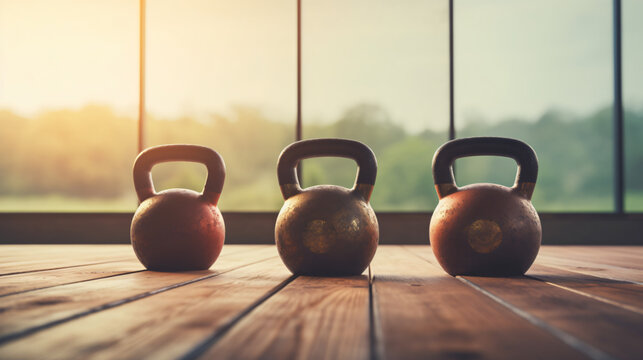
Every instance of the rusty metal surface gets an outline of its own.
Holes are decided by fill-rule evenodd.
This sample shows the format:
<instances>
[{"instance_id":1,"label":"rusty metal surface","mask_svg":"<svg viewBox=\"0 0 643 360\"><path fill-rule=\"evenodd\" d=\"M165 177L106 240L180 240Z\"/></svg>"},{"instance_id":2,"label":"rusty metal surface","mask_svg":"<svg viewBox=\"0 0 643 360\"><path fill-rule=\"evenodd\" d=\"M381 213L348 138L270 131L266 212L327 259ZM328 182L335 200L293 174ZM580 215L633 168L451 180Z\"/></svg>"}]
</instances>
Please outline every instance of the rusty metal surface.
<instances>
[{"instance_id":1,"label":"rusty metal surface","mask_svg":"<svg viewBox=\"0 0 643 360\"><path fill-rule=\"evenodd\" d=\"M218 257L224 244L225 228L223 218L218 208L197 192L183 189L174 189L164 191L143 201L135 213L133 218L130 232L131 242L137 256L146 269L161 271L179 271L208 269Z\"/></svg>"},{"instance_id":2,"label":"rusty metal surface","mask_svg":"<svg viewBox=\"0 0 643 360\"><path fill-rule=\"evenodd\" d=\"M374 212L369 203L374 186L377 172L377 163L375 155L369 147L355 140L331 138L320 138L300 141L290 144L281 152L277 166L278 180L285 202L277 218L275 228L275 240L282 261L293 274L319 276L338 276L359 275L367 268L376 251L379 239L379 225ZM357 164L357 175L353 188L349 189L339 186L323 185L302 189L296 171L299 161L307 158L326 156L352 158Z\"/></svg>"},{"instance_id":3,"label":"rusty metal surface","mask_svg":"<svg viewBox=\"0 0 643 360\"><path fill-rule=\"evenodd\" d=\"M275 239L279 253L284 263L292 273L304 275L325 276L354 275L361 274L367 267L375 254L379 237L379 229L377 219L371 206L360 194L365 190L371 192L373 187L352 190L337 186L323 185L309 188L286 200L278 216L275 231Z\"/></svg>"},{"instance_id":4,"label":"rusty metal surface","mask_svg":"<svg viewBox=\"0 0 643 360\"><path fill-rule=\"evenodd\" d=\"M225 180L225 164L222 157L214 150L204 146L180 144L154 146L141 152L135 161L133 171L134 184L140 203L133 217L130 229L130 237L135 253L143 265L149 270L170 271L202 270L210 268L219 255L223 246L225 235L225 227L223 218L217 206ZM190 161L205 164L208 173L202 194L186 189L170 189L156 194L150 173L154 165L169 161Z\"/></svg>"},{"instance_id":5,"label":"rusty metal surface","mask_svg":"<svg viewBox=\"0 0 643 360\"><path fill-rule=\"evenodd\" d=\"M530 201L538 174L538 160L535 151L527 144L517 139L494 137L472 137L452 140L442 145L434 154L432 165L433 176L437 194L440 200L431 218L429 233L432 248L437 259L446 272L452 275L477 275L508 276L524 274L536 258L542 240L542 229L539 216ZM483 155L510 157L516 161L517 171L515 182L511 188L495 184L474 184L460 188L456 185L453 170L454 161L459 158Z\"/></svg>"},{"instance_id":6,"label":"rusty metal surface","mask_svg":"<svg viewBox=\"0 0 643 360\"><path fill-rule=\"evenodd\" d=\"M493 184L474 184L462 188L442 198L435 210L430 223L430 236L432 248L442 267L451 275L494 275L503 276L523 274L531 266L537 255L541 241L541 224L537 213L530 201L516 189Z\"/></svg>"}]
</instances>

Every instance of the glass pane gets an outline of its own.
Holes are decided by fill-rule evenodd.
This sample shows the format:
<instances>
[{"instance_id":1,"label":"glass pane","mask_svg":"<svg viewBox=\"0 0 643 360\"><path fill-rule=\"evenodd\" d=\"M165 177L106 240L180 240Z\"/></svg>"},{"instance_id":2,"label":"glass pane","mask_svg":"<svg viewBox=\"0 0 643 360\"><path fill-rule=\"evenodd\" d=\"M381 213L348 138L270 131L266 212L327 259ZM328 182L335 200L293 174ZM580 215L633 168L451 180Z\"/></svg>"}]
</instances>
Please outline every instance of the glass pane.
<instances>
[{"instance_id":1,"label":"glass pane","mask_svg":"<svg viewBox=\"0 0 643 360\"><path fill-rule=\"evenodd\" d=\"M258 0L228 1L189 0L184 2L166 1L147 2L147 145L170 143L188 143L205 145L217 150L227 163L227 175L220 206L224 210L277 210L283 203L277 182L276 165L278 155L285 146L294 140L296 103L296 2L283 0L266 2ZM206 173L202 166L191 164L168 164L154 168L154 180L158 188L183 187L201 191Z\"/></svg>"},{"instance_id":2,"label":"glass pane","mask_svg":"<svg viewBox=\"0 0 643 360\"><path fill-rule=\"evenodd\" d=\"M540 172L533 200L536 208L542 211L613 211L613 185L612 99L613 95L612 40L612 2L608 0L531 1L527 0L461 0L455 2L455 101L457 136L506 136L524 140L536 150L540 161ZM496 182L512 184L516 170L511 161L468 157L457 162L457 178L460 185L477 182Z\"/></svg>"},{"instance_id":3,"label":"glass pane","mask_svg":"<svg viewBox=\"0 0 643 360\"><path fill-rule=\"evenodd\" d=\"M643 66L643 24L640 19L643 12L643 2L636 0L622 0L622 36L623 66L622 70L623 82L623 96L625 111L625 149L626 193L625 206L627 211L643 212Z\"/></svg>"},{"instance_id":4,"label":"glass pane","mask_svg":"<svg viewBox=\"0 0 643 360\"><path fill-rule=\"evenodd\" d=\"M72 1L68 0L12 1L0 0L0 125L3 129L0 133L0 205L0 211L132 211L136 205L131 176L131 166L136 153L136 112L138 101L138 2L119 0Z\"/></svg>"},{"instance_id":5,"label":"glass pane","mask_svg":"<svg viewBox=\"0 0 643 360\"><path fill-rule=\"evenodd\" d=\"M448 1L383 1L361 0L348 2L335 0L331 1L302 1L302 90L303 134L305 138L338 137L359 140L370 146L376 154L379 165L377 181L371 202L376 210L383 211L393 210L402 211L432 210L437 203L430 169L433 153L447 138L448 118ZM355 178L355 164L350 161L333 159L310 159L303 162L303 182L305 186L320 184L335 184L351 187Z\"/></svg>"}]
</instances>

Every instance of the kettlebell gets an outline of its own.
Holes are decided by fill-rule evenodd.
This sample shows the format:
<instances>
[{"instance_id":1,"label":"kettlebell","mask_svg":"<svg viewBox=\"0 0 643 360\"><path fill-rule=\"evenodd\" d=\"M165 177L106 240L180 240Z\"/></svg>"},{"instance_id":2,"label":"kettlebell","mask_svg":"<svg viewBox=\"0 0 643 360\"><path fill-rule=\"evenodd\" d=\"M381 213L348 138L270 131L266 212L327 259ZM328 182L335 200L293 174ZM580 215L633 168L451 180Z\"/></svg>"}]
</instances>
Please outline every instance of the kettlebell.
<instances>
[{"instance_id":1,"label":"kettlebell","mask_svg":"<svg viewBox=\"0 0 643 360\"><path fill-rule=\"evenodd\" d=\"M451 275L512 276L524 274L536 258L541 242L542 231L539 217L530 200L534 190L538 172L538 162L536 154L530 146L519 140L495 137L474 137L453 140L446 143L437 150L433 158L432 169L439 202L430 220L430 243L437 260L445 271ZM452 166L457 158L482 155L512 157L517 162L517 175L514 184L511 188L495 184L482 183L459 187L455 183Z\"/></svg>"},{"instance_id":2,"label":"kettlebell","mask_svg":"<svg viewBox=\"0 0 643 360\"><path fill-rule=\"evenodd\" d=\"M140 204L133 217L130 232L132 246L140 262L149 270L170 271L204 270L210 268L221 252L225 236L225 227L223 218L217 206L225 178L225 165L221 156L215 151L207 147L192 145L162 145L146 149L136 158L133 170L134 183ZM171 189L156 193L151 179L151 169L155 164L172 161L187 161L205 164L208 174L202 194L186 189Z\"/></svg>"},{"instance_id":3,"label":"kettlebell","mask_svg":"<svg viewBox=\"0 0 643 360\"><path fill-rule=\"evenodd\" d=\"M369 201L375 183L377 168L376 157L369 147L360 142L346 139L327 138L298 141L287 146L280 155L277 168L279 185L285 201L278 215L275 228L275 239L279 254L286 267L295 275L327 276L339 276L360 275L368 266L376 251L379 238L379 229L377 219ZM323 156L344 157L354 159L358 166L357 177L352 189L331 185L320 185L302 189L297 176L296 167L301 159Z\"/></svg>"}]
</instances>

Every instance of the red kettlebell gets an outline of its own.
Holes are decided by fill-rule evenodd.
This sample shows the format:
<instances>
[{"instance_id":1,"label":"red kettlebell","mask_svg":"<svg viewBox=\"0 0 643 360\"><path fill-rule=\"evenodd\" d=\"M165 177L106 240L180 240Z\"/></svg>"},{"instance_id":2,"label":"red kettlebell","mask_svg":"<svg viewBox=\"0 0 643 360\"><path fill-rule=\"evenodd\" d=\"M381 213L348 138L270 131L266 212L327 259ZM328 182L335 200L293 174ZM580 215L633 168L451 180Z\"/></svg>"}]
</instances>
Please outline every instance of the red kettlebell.
<instances>
[{"instance_id":1,"label":"red kettlebell","mask_svg":"<svg viewBox=\"0 0 643 360\"><path fill-rule=\"evenodd\" d=\"M135 187L140 204L134 215L130 231L131 241L137 257L147 269L161 271L207 270L215 262L223 247L225 235L224 221L217 205L223 187L225 176L225 163L217 152L207 147L192 145L162 145L149 148L140 153L135 162L133 172ZM156 193L151 179L151 169L155 164L172 161L186 161L202 163L206 166L208 173L203 193L199 193L186 189L171 189Z\"/></svg>"},{"instance_id":2,"label":"red kettlebell","mask_svg":"<svg viewBox=\"0 0 643 360\"><path fill-rule=\"evenodd\" d=\"M282 261L293 274L319 276L338 276L359 275L367 268L376 251L379 238L379 229L377 219L369 201L375 182L377 170L377 163L374 153L365 145L357 141L342 139L312 139L293 143L283 150L278 161L278 179L285 202L277 218L275 229L276 244ZM322 156L333 156L351 158L357 162L358 171L355 183L352 189L331 185L320 185L302 189L297 178L296 167L301 159Z\"/></svg>"},{"instance_id":3,"label":"red kettlebell","mask_svg":"<svg viewBox=\"0 0 643 360\"><path fill-rule=\"evenodd\" d=\"M493 137L475 137L452 140L442 145L435 153L432 167L436 190L440 200L431 218L430 225L430 243L436 257L443 269L451 275L470 275L503 276L522 275L527 271L537 256L541 242L542 231L539 217L530 200L534 190L538 172L538 161L534 150L524 142L513 139ZM474 184L458 188L455 182L452 169L452 165L457 158L482 155L502 156L513 158L518 164L516 180L512 188L494 184Z\"/></svg>"}]
</instances>

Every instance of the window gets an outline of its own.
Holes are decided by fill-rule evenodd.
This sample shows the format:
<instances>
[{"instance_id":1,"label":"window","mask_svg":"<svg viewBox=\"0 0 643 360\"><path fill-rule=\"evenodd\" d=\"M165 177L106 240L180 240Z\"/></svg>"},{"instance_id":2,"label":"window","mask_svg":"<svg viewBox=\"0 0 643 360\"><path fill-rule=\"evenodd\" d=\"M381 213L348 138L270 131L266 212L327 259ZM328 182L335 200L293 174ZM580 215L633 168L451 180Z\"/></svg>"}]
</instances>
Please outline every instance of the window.
<instances>
[{"instance_id":1,"label":"window","mask_svg":"<svg viewBox=\"0 0 643 360\"><path fill-rule=\"evenodd\" d=\"M612 2L604 0L544 1L457 0L455 8L455 97L457 136L506 136L524 140L536 150L540 161L539 178L532 202L539 211L613 211L613 132L612 101L613 97ZM516 167L512 159L486 157L457 160L457 181L462 184L485 181L510 185L514 182Z\"/></svg>"},{"instance_id":2,"label":"window","mask_svg":"<svg viewBox=\"0 0 643 360\"><path fill-rule=\"evenodd\" d=\"M138 61L138 7L136 2L120 0L73 1L69 0L42 1L0 1L0 148L0 211L132 211L136 205L136 198L132 192L131 177L132 155L136 153L136 111L138 99L137 71Z\"/></svg>"},{"instance_id":3,"label":"window","mask_svg":"<svg viewBox=\"0 0 643 360\"><path fill-rule=\"evenodd\" d=\"M370 146L378 158L378 176L371 202L376 210L403 211L432 210L437 203L431 172L431 158L436 149L447 140L449 108L448 89L448 1L404 1L395 3L369 0L345 2L346 1L302 1L302 117L304 138L327 137L341 137L359 140ZM310 159L303 162L303 181L305 186L320 184L336 184L352 187L355 177L355 163L345 159Z\"/></svg>"},{"instance_id":4,"label":"window","mask_svg":"<svg viewBox=\"0 0 643 360\"><path fill-rule=\"evenodd\" d=\"M283 202L277 184L275 164L280 151L295 139L297 112L297 35L301 35L301 98L303 138L338 137L358 139L372 147L378 157L379 171L372 203L377 211L431 211L437 203L430 168L433 151L449 137L449 1L321 1L301 0L301 34L297 33L297 0L190 1L179 3L165 0L146 3L146 85L145 147L165 143L192 143L211 146L226 159L228 173L220 208L229 211L277 211ZM0 211L131 211L137 206L130 171L136 154L138 90L139 9L137 2L117 0L0 1L0 126L0 151L11 156L0 157ZM455 136L515 136L534 146L542 163L534 199L537 210L548 212L614 212L614 51L613 0L528 1L490 0L454 0ZM638 0L623 0L623 94L625 109L625 210L643 212L643 80L641 71L643 30L637 17L643 10ZM506 159L484 157L457 160L458 184L487 181L511 185L516 164ZM303 186L325 183L351 186L356 164L346 159L309 159L303 162ZM206 173L201 165L171 163L153 168L156 188L183 187L201 189Z\"/></svg>"},{"instance_id":5,"label":"window","mask_svg":"<svg viewBox=\"0 0 643 360\"><path fill-rule=\"evenodd\" d=\"M161 1L149 2L147 8L147 107L147 146L168 143L190 143L208 146L218 151L225 160L227 168L226 182L219 205L222 210L239 211L278 210L283 202L276 178L275 164L280 151L295 139L296 99L296 31L296 2L283 0L203 1L191 0L185 2ZM157 188L182 187L202 190L205 179L205 169L202 165L169 163L156 166L153 173Z\"/></svg>"},{"instance_id":6,"label":"window","mask_svg":"<svg viewBox=\"0 0 643 360\"><path fill-rule=\"evenodd\" d=\"M625 133L624 139L625 143L625 182L626 190L625 207L627 211L643 212L643 72L643 41L643 25L640 20L640 16L643 12L643 2L634 0L624 0L622 4L623 78L623 90Z\"/></svg>"}]
</instances>

